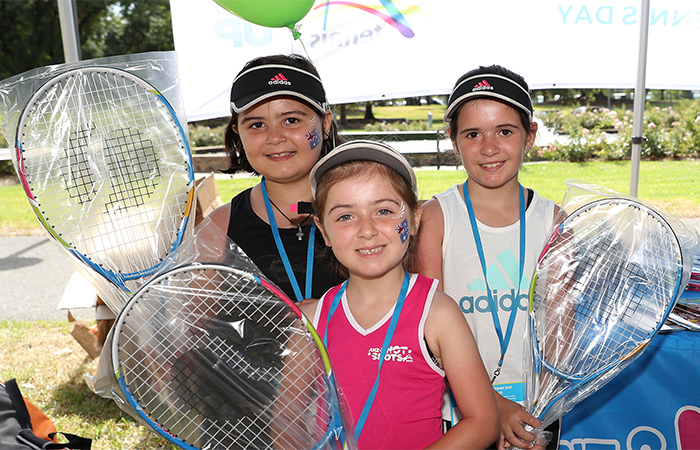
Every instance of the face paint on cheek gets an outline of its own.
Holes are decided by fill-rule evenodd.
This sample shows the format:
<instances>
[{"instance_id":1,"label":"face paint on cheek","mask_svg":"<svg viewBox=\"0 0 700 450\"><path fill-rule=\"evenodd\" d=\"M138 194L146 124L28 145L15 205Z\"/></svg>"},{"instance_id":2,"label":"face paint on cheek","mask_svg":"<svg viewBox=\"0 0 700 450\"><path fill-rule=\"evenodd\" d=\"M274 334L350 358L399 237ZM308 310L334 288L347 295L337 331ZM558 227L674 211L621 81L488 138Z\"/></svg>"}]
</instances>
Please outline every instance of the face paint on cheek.
<instances>
[{"instance_id":1,"label":"face paint on cheek","mask_svg":"<svg viewBox=\"0 0 700 450\"><path fill-rule=\"evenodd\" d=\"M321 135L318 129L319 128L314 128L311 132L306 134L306 137L309 142L311 150L315 149L320 143L321 145Z\"/></svg>"},{"instance_id":2,"label":"face paint on cheek","mask_svg":"<svg viewBox=\"0 0 700 450\"><path fill-rule=\"evenodd\" d=\"M396 215L391 218L395 219L400 219L404 217L405 216L406 206L404 202L402 200L401 205L399 212Z\"/></svg>"},{"instance_id":3,"label":"face paint on cheek","mask_svg":"<svg viewBox=\"0 0 700 450\"><path fill-rule=\"evenodd\" d=\"M409 228L408 223L406 219L404 219L400 224L396 226L396 230L398 233L400 237L401 241L401 243L405 243L409 236Z\"/></svg>"}]
</instances>

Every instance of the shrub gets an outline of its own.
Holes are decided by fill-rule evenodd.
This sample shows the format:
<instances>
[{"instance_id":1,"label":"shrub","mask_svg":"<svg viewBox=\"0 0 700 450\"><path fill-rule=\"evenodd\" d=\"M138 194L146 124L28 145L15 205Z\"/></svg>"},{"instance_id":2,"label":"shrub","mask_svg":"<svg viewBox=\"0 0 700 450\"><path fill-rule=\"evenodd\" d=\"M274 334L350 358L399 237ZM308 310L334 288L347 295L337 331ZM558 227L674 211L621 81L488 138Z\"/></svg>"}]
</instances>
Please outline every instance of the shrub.
<instances>
[{"instance_id":1,"label":"shrub","mask_svg":"<svg viewBox=\"0 0 700 450\"><path fill-rule=\"evenodd\" d=\"M592 158L601 158L607 160L617 160L629 158L631 154L631 139L633 132L633 111L613 110L605 108L592 108L581 107L568 114L560 112L550 112L542 117L544 125L563 135L561 139L554 142L549 149L538 149L526 155L526 160L564 160L579 162ZM647 106L644 117L643 135L648 140L642 145L641 156L648 159L677 158L683 156L700 154L700 103L691 102L680 108Z\"/></svg>"},{"instance_id":2,"label":"shrub","mask_svg":"<svg viewBox=\"0 0 700 450\"><path fill-rule=\"evenodd\" d=\"M364 131L387 131L391 132L406 131L427 131L431 130L427 121L412 121L390 122L382 121L365 124Z\"/></svg>"},{"instance_id":3,"label":"shrub","mask_svg":"<svg viewBox=\"0 0 700 450\"><path fill-rule=\"evenodd\" d=\"M222 125L217 127L212 128L208 126L196 125L189 124L189 138L191 147L201 147L224 146L224 134L226 125Z\"/></svg>"}]
</instances>

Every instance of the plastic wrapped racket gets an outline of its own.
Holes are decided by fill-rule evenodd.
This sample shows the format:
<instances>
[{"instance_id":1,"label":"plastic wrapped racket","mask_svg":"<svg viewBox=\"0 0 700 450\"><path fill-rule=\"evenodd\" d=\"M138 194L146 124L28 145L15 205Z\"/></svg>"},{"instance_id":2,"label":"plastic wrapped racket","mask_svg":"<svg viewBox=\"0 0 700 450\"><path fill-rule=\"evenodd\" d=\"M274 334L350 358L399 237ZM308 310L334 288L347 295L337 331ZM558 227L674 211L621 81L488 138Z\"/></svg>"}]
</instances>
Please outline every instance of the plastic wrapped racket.
<instances>
[{"instance_id":1,"label":"plastic wrapped racket","mask_svg":"<svg viewBox=\"0 0 700 450\"><path fill-rule=\"evenodd\" d=\"M638 357L660 329L678 297L683 273L683 258L677 237L665 219L654 210L638 202L623 198L612 198L591 202L569 215L554 232L540 257L531 287L530 320L531 354L535 364L526 389L531 413L547 426L605 384Z\"/></svg>"},{"instance_id":2,"label":"plastic wrapped racket","mask_svg":"<svg viewBox=\"0 0 700 450\"><path fill-rule=\"evenodd\" d=\"M341 448L345 438L342 410L327 354L317 333L294 303L268 282L247 272L222 265L195 263L179 267L157 275L133 296L116 321L112 339L112 365L124 397L141 418L156 431L182 448L191 449L261 449L274 448L297 449Z\"/></svg>"},{"instance_id":3,"label":"plastic wrapped racket","mask_svg":"<svg viewBox=\"0 0 700 450\"><path fill-rule=\"evenodd\" d=\"M18 121L14 162L20 179L33 210L43 226L59 245L85 265L127 293L135 291L156 270L167 255L177 249L194 209L194 177L190 152L184 130L171 106L157 90L137 76L119 69L99 66L87 66L58 74L41 86L28 101ZM125 301L104 298L111 308L118 311Z\"/></svg>"}]
</instances>

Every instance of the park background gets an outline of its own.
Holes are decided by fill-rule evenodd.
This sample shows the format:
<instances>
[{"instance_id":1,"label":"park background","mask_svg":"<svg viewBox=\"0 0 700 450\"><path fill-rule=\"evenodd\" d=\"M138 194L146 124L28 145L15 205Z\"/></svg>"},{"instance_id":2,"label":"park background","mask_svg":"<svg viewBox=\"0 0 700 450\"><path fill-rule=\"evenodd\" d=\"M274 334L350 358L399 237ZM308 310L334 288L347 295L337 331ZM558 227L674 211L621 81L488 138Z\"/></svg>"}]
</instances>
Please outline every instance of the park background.
<instances>
[{"instance_id":1,"label":"park background","mask_svg":"<svg viewBox=\"0 0 700 450\"><path fill-rule=\"evenodd\" d=\"M575 55L580 65L574 66L534 57L530 66L571 72L582 66L593 66L600 72L613 70L601 63L601 54L632 59L631 69L621 75L627 80L627 87L584 87L534 88L533 95L542 138L527 156L521 181L546 197L560 203L566 188L564 180L577 177L627 194L629 185L635 53L627 48L622 56L621 43L637 42L637 27L629 27L627 34L600 45L600 36L580 39L588 42L589 51ZM112 402L95 396L85 385L82 375L94 373L95 364L70 335L72 325L65 320L7 320L0 312L0 379L17 378L25 394L51 417L59 428L95 439L94 449L149 448L174 448L136 423ZM700 160L700 103L697 92L690 89L647 89L643 131L648 140L642 147L639 198L686 219L700 218L700 199L697 176ZM167 0L133 1L98 0L75 0L82 59L175 49L170 4ZM56 0L0 1L0 81L36 67L63 63L64 57ZM337 118L347 132L441 131L445 128L442 117L446 97L444 93L366 100L332 105ZM0 161L0 239L21 239L42 234L17 181L10 161ZM436 171L432 163L418 170L422 199L464 180L465 176L445 143L441 169ZM687 2L669 2L655 11L656 29L677 28L685 39L676 43L681 49L696 41L695 14L685 15ZM215 155L220 152L225 118L217 117L190 122L190 139L194 155ZM516 46L516 52L533 55L550 54L555 46L557 57L567 56L566 43L553 29L533 29L512 13L511 26L525 29L533 44ZM571 3L570 24L605 31L605 2ZM258 181L254 178L220 177L217 181L221 197L225 200ZM452 58L421 55L418 62L436 71L455 64ZM35 284L51 283L47 274L36 274ZM553 2L530 3L535 10L552 6ZM363 65L365 73L382 73L369 63ZM59 298L45 298L46 308L53 308ZM220 53L211 60L223 64L226 60ZM684 61L669 61L662 65L676 67ZM11 147L1 135L0 148ZM237 68L224 71L230 80ZM638 2L626 2L623 7L636 7ZM433 51L449 44L445 43L434 44ZM0 307L9 297L3 292ZM234 62L239 68L247 57ZM0 291L7 291L8 285L3 282ZM449 75L450 84L457 76Z\"/></svg>"}]
</instances>

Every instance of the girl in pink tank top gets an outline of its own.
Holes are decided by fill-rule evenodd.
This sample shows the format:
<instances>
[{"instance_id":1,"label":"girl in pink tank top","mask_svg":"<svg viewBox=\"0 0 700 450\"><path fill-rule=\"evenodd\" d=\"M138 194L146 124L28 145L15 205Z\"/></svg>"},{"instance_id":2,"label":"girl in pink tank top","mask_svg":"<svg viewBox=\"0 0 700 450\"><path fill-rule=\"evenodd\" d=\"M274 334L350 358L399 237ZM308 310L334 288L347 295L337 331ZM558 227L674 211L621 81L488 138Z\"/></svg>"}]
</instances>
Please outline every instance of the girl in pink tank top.
<instances>
[{"instance_id":1,"label":"girl in pink tank top","mask_svg":"<svg viewBox=\"0 0 700 450\"><path fill-rule=\"evenodd\" d=\"M389 146L372 141L352 141L338 147L317 163L311 171L310 177L317 215L315 220L337 261L340 274L349 281L330 289L320 300L309 303L303 312L311 318L326 344L337 382L349 407L355 428L354 432L359 449L485 448L498 437L499 421L495 397L469 327L454 301L437 289L437 281L410 273L412 252L420 217L415 174L404 158ZM440 410L447 377L464 419L443 435Z\"/></svg>"}]
</instances>

